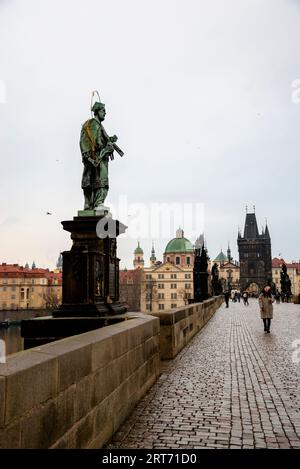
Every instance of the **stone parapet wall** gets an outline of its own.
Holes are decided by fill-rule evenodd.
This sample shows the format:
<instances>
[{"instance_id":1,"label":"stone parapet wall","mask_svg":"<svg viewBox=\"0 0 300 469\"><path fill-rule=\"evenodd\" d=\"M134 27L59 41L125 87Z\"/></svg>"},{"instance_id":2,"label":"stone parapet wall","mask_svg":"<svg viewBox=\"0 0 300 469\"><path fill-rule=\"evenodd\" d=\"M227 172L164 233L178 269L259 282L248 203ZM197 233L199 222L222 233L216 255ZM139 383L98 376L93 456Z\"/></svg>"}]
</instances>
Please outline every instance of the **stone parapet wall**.
<instances>
[{"instance_id":1,"label":"stone parapet wall","mask_svg":"<svg viewBox=\"0 0 300 469\"><path fill-rule=\"evenodd\" d=\"M51 310L43 309L21 309L17 310L0 310L0 321L11 320L15 321L16 320L20 320L29 319L37 317L43 317L51 315L52 311Z\"/></svg>"},{"instance_id":2,"label":"stone parapet wall","mask_svg":"<svg viewBox=\"0 0 300 469\"><path fill-rule=\"evenodd\" d=\"M151 316L142 315L124 322L54 342L10 356L5 364L0 364L0 448L100 448L107 442L130 413L140 399L156 380L159 374L159 320Z\"/></svg>"},{"instance_id":3,"label":"stone parapet wall","mask_svg":"<svg viewBox=\"0 0 300 469\"><path fill-rule=\"evenodd\" d=\"M159 318L160 322L160 357L162 360L174 358L185 346L192 338L206 324L223 302L223 296L213 297L203 302L190 305L164 312L152 313L152 315Z\"/></svg>"}]
</instances>

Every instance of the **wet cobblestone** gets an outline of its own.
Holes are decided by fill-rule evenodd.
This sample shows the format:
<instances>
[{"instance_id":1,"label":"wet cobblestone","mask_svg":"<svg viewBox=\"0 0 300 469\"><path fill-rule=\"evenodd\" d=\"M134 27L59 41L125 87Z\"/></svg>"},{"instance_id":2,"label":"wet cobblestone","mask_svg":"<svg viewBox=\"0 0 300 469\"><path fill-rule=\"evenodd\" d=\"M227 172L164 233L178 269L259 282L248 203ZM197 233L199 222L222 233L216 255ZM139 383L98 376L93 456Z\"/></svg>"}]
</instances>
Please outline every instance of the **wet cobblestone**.
<instances>
[{"instance_id":1,"label":"wet cobblestone","mask_svg":"<svg viewBox=\"0 0 300 469\"><path fill-rule=\"evenodd\" d=\"M274 305L274 317L271 328L271 334L265 334L259 312L257 300L251 300L248 307L240 303L231 303L227 310L223 304L207 325L174 360L162 363L162 372L160 378L138 405L130 417L114 436L108 448L284 448L300 448L300 365L292 361L292 344L295 339L300 339L300 306L291 304Z\"/></svg>"}]
</instances>

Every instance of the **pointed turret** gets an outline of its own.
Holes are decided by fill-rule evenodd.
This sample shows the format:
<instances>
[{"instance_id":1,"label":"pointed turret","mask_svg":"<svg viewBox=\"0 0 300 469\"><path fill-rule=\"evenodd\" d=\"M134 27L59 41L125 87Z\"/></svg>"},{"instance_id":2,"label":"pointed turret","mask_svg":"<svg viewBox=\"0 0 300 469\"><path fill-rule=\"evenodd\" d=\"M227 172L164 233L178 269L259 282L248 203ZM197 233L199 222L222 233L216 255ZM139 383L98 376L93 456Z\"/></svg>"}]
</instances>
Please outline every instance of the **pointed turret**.
<instances>
[{"instance_id":1,"label":"pointed turret","mask_svg":"<svg viewBox=\"0 0 300 469\"><path fill-rule=\"evenodd\" d=\"M152 248L151 252L150 263L151 265L155 265L156 259L154 246L152 243Z\"/></svg>"},{"instance_id":2,"label":"pointed turret","mask_svg":"<svg viewBox=\"0 0 300 469\"><path fill-rule=\"evenodd\" d=\"M134 268L143 268L144 266L144 261L143 257L144 253L141 247L140 246L140 242L138 242L138 245L134 252L134 260L133 262Z\"/></svg>"},{"instance_id":3,"label":"pointed turret","mask_svg":"<svg viewBox=\"0 0 300 469\"><path fill-rule=\"evenodd\" d=\"M26 262L25 267L25 269L29 269L29 265L28 262Z\"/></svg>"},{"instance_id":4,"label":"pointed turret","mask_svg":"<svg viewBox=\"0 0 300 469\"><path fill-rule=\"evenodd\" d=\"M31 269L35 269L36 267L35 261L33 261Z\"/></svg>"},{"instance_id":5,"label":"pointed turret","mask_svg":"<svg viewBox=\"0 0 300 469\"><path fill-rule=\"evenodd\" d=\"M231 262L233 258L232 259L231 252L230 246L228 241L227 256L228 262Z\"/></svg>"},{"instance_id":6,"label":"pointed turret","mask_svg":"<svg viewBox=\"0 0 300 469\"><path fill-rule=\"evenodd\" d=\"M267 223L266 225L264 235L265 237L270 239L270 235Z\"/></svg>"}]
</instances>

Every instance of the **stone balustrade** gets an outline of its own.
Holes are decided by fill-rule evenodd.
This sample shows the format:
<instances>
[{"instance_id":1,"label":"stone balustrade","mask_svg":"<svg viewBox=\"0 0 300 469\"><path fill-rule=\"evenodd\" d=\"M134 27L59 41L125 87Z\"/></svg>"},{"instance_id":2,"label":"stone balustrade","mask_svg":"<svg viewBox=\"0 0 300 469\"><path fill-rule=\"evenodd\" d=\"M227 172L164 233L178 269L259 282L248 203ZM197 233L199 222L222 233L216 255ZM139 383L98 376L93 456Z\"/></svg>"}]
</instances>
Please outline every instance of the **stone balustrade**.
<instances>
[{"instance_id":1,"label":"stone balustrade","mask_svg":"<svg viewBox=\"0 0 300 469\"><path fill-rule=\"evenodd\" d=\"M220 295L203 302L152 315L137 314L131 318L122 322L44 345L9 356L5 364L0 363L0 448L100 448L108 442L139 401L156 380L160 371L160 359L172 359L209 320L224 300Z\"/></svg>"},{"instance_id":2,"label":"stone balustrade","mask_svg":"<svg viewBox=\"0 0 300 469\"><path fill-rule=\"evenodd\" d=\"M0 364L0 448L100 448L107 442L130 413L140 399L156 380L159 374L159 320L151 316L141 315L127 321L54 342L9 356L5 364Z\"/></svg>"},{"instance_id":3,"label":"stone balustrade","mask_svg":"<svg viewBox=\"0 0 300 469\"><path fill-rule=\"evenodd\" d=\"M193 304L163 312L152 313L152 314L160 319L160 356L161 360L174 358L185 346L198 331L206 324L223 302L223 296L217 296L204 301L204 302Z\"/></svg>"}]
</instances>

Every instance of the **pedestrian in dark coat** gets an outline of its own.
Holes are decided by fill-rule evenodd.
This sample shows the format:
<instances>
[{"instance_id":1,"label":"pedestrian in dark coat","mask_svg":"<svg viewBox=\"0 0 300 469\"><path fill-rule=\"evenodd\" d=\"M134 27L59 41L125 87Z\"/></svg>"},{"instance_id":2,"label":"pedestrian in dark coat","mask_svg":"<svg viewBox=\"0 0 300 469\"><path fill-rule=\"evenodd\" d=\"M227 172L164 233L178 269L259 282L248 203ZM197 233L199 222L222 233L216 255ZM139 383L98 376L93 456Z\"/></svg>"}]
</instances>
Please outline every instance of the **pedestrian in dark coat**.
<instances>
[{"instance_id":1,"label":"pedestrian in dark coat","mask_svg":"<svg viewBox=\"0 0 300 469\"><path fill-rule=\"evenodd\" d=\"M228 291L226 291L224 295L225 298L226 308L230 307L229 306L229 300L230 296Z\"/></svg>"},{"instance_id":2,"label":"pedestrian in dark coat","mask_svg":"<svg viewBox=\"0 0 300 469\"><path fill-rule=\"evenodd\" d=\"M273 317L273 301L271 291L271 287L268 285L263 288L262 292L259 296L259 300L258 298L260 308L261 316L262 319L264 323L264 331L270 334L270 330L271 320Z\"/></svg>"}]
</instances>

